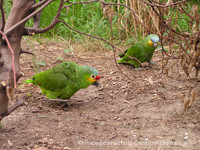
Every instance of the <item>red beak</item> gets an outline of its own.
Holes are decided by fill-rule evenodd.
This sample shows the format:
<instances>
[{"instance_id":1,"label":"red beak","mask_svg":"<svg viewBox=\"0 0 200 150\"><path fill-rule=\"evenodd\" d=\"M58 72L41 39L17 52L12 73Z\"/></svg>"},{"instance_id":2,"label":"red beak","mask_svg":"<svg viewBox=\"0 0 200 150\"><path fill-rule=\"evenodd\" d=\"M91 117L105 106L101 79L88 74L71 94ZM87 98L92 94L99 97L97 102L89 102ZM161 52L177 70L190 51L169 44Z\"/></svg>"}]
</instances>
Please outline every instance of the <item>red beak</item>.
<instances>
[{"instance_id":1,"label":"red beak","mask_svg":"<svg viewBox=\"0 0 200 150\"><path fill-rule=\"evenodd\" d=\"M99 75L95 77L95 80L100 80L100 75Z\"/></svg>"}]
</instances>

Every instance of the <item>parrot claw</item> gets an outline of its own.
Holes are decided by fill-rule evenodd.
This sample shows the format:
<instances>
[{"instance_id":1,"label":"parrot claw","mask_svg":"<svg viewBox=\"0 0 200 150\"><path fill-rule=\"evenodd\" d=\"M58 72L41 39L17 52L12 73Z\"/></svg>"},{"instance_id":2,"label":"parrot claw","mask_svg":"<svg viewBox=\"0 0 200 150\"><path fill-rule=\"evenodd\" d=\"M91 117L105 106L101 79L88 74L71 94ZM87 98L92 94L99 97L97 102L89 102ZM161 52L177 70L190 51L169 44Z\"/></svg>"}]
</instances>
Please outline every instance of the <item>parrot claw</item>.
<instances>
[{"instance_id":1,"label":"parrot claw","mask_svg":"<svg viewBox=\"0 0 200 150\"><path fill-rule=\"evenodd\" d=\"M75 102L73 102L73 104L78 105L83 104L85 102L83 100L79 100Z\"/></svg>"},{"instance_id":2,"label":"parrot claw","mask_svg":"<svg viewBox=\"0 0 200 150\"><path fill-rule=\"evenodd\" d=\"M71 101L68 99L47 99L52 102L57 102L63 104L67 104L69 106Z\"/></svg>"},{"instance_id":3,"label":"parrot claw","mask_svg":"<svg viewBox=\"0 0 200 150\"><path fill-rule=\"evenodd\" d=\"M73 102L69 100L67 100L67 106L69 109L70 105L80 105L84 103L82 100L74 101Z\"/></svg>"},{"instance_id":4,"label":"parrot claw","mask_svg":"<svg viewBox=\"0 0 200 150\"><path fill-rule=\"evenodd\" d=\"M69 99L67 102L67 107L69 108L71 104L71 101Z\"/></svg>"}]
</instances>

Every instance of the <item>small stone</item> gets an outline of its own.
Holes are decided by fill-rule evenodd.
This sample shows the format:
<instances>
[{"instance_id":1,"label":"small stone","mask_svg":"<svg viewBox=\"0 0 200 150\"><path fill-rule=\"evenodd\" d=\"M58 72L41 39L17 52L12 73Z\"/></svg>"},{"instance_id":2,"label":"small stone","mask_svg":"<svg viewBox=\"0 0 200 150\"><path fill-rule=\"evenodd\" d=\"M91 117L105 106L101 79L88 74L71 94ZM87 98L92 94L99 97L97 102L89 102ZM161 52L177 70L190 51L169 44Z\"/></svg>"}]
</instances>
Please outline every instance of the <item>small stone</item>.
<instances>
[{"instance_id":1,"label":"small stone","mask_svg":"<svg viewBox=\"0 0 200 150\"><path fill-rule=\"evenodd\" d=\"M122 118L117 118L118 121L122 120L120 119Z\"/></svg>"},{"instance_id":2,"label":"small stone","mask_svg":"<svg viewBox=\"0 0 200 150\"><path fill-rule=\"evenodd\" d=\"M114 121L115 120L119 117L115 116L117 117L114 117Z\"/></svg>"},{"instance_id":3,"label":"small stone","mask_svg":"<svg viewBox=\"0 0 200 150\"><path fill-rule=\"evenodd\" d=\"M8 139L8 144L11 148L13 146L12 142L9 140Z\"/></svg>"},{"instance_id":4,"label":"small stone","mask_svg":"<svg viewBox=\"0 0 200 150\"><path fill-rule=\"evenodd\" d=\"M70 150L72 149L68 147L64 147L63 150Z\"/></svg>"}]
</instances>

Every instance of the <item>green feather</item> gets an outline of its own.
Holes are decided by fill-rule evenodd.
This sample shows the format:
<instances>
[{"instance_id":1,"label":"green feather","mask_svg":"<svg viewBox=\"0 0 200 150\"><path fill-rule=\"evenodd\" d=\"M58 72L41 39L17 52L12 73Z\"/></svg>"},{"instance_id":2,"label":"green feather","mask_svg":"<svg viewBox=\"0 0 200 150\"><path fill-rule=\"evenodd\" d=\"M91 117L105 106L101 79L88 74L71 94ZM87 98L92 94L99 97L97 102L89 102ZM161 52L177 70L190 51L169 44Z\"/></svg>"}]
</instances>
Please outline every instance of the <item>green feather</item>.
<instances>
[{"instance_id":1,"label":"green feather","mask_svg":"<svg viewBox=\"0 0 200 150\"><path fill-rule=\"evenodd\" d=\"M25 83L31 83L35 82L31 79L32 80L26 80Z\"/></svg>"},{"instance_id":2,"label":"green feather","mask_svg":"<svg viewBox=\"0 0 200 150\"><path fill-rule=\"evenodd\" d=\"M118 61L118 63L127 64L133 65L136 69L137 68L141 65L140 64L137 60L133 59L133 60L129 57L134 57L138 59L141 63L146 62L150 62L151 58L152 60L153 53L156 48L154 45L150 46L148 44L150 40L154 43L157 44L159 40L159 38L158 36L154 34L150 34L150 35L143 39L139 41L132 46L124 52L126 54L122 54L118 55L122 58Z\"/></svg>"},{"instance_id":3,"label":"green feather","mask_svg":"<svg viewBox=\"0 0 200 150\"><path fill-rule=\"evenodd\" d=\"M73 62L69 61L70 62L65 62L45 71L39 73L32 77L32 79L24 81L27 83L32 83L40 87L42 91L42 94L46 95L47 98L52 99L60 98L61 99L68 99L73 95L79 90L87 87L92 84L92 82L88 80L92 75L96 76L99 75L98 71L95 69L91 67L87 66L80 66L77 64Z\"/></svg>"}]
</instances>

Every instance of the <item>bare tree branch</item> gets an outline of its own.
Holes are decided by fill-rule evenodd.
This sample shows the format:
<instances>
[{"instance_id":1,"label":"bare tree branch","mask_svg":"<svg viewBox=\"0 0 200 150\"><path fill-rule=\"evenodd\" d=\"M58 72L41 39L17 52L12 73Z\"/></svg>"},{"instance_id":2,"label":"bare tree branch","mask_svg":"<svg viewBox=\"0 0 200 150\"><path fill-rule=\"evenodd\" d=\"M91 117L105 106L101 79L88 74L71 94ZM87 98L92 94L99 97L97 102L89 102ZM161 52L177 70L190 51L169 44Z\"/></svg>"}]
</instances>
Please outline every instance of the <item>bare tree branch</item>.
<instances>
[{"instance_id":1,"label":"bare tree branch","mask_svg":"<svg viewBox=\"0 0 200 150\"><path fill-rule=\"evenodd\" d=\"M54 20L48 27L42 29L38 28L25 28L24 33L24 35L32 35L42 33L44 33L49 30L52 29L55 25L59 23L59 21L58 20Z\"/></svg>"},{"instance_id":2,"label":"bare tree branch","mask_svg":"<svg viewBox=\"0 0 200 150\"><path fill-rule=\"evenodd\" d=\"M5 32L6 36L7 35L15 29L15 28L24 23L28 20L34 16L38 13L40 12L45 8L51 3L55 0L50 0L48 1L43 5L35 11L28 16L26 17L22 20L14 25L6 31Z\"/></svg>"},{"instance_id":3,"label":"bare tree branch","mask_svg":"<svg viewBox=\"0 0 200 150\"><path fill-rule=\"evenodd\" d=\"M33 24L34 22L33 27L34 28L39 28L40 24L40 19L42 12L43 11L40 12L34 16L33 17Z\"/></svg>"},{"instance_id":4,"label":"bare tree branch","mask_svg":"<svg viewBox=\"0 0 200 150\"><path fill-rule=\"evenodd\" d=\"M0 114L0 122L1 120L1 119L9 115L15 110L19 107L24 105L24 102L22 101L16 101L16 103L7 110L9 111L4 112L6 113Z\"/></svg>"},{"instance_id":5,"label":"bare tree branch","mask_svg":"<svg viewBox=\"0 0 200 150\"><path fill-rule=\"evenodd\" d=\"M39 20L38 20L40 18L35 18L37 19L36 21L35 19L36 23L32 28L25 28L24 33L24 35L31 35L41 33L43 33L51 29L58 23L59 23L59 20L61 12L63 8L62 9L64 2L64 0L61 0L61 1L58 8L57 13L50 25L48 27L41 29L39 27ZM38 17L40 17L39 15Z\"/></svg>"},{"instance_id":6,"label":"bare tree branch","mask_svg":"<svg viewBox=\"0 0 200 150\"><path fill-rule=\"evenodd\" d=\"M20 72L17 72L16 77L17 82L20 78L24 76L22 72L18 71Z\"/></svg>"},{"instance_id":7,"label":"bare tree branch","mask_svg":"<svg viewBox=\"0 0 200 150\"><path fill-rule=\"evenodd\" d=\"M36 55L34 53L27 50L23 50L21 49L20 53L22 53L20 54L24 53L32 55Z\"/></svg>"},{"instance_id":8,"label":"bare tree branch","mask_svg":"<svg viewBox=\"0 0 200 150\"><path fill-rule=\"evenodd\" d=\"M31 9L35 9L41 6L47 2L49 0L42 0L44 1L40 1L40 2L33 5L32 5Z\"/></svg>"}]
</instances>

